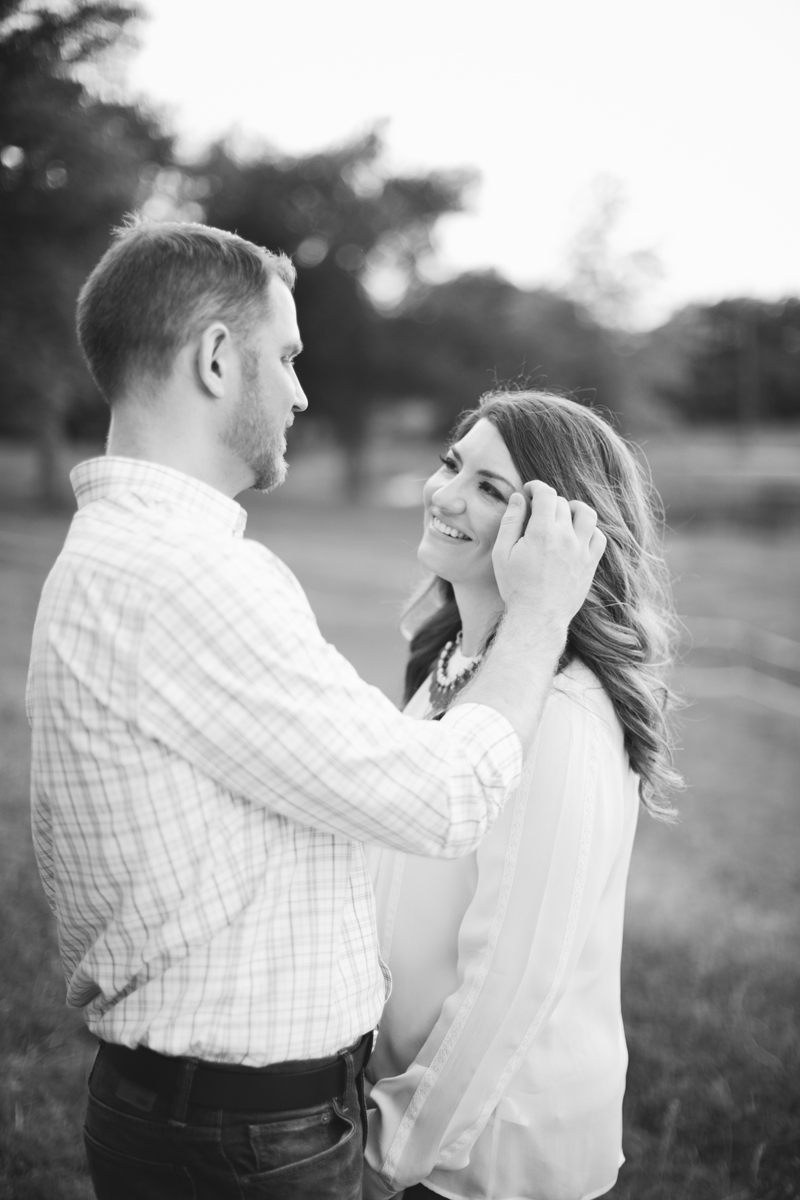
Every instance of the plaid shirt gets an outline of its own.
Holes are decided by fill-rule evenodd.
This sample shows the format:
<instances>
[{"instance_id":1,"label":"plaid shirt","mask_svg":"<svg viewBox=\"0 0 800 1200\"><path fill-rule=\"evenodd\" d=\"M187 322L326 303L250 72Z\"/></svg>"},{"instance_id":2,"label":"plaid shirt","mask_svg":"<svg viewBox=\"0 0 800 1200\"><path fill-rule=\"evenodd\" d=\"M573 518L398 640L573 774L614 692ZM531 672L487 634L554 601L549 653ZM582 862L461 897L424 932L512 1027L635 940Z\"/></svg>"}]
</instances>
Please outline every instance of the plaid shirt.
<instances>
[{"instance_id":1,"label":"plaid shirt","mask_svg":"<svg viewBox=\"0 0 800 1200\"><path fill-rule=\"evenodd\" d=\"M372 895L361 842L427 855L456 856L474 848L520 775L520 743L507 721L486 706L463 704L438 723L418 722L402 715L322 638L302 589L288 569L263 546L242 538L246 515L237 503L195 479L156 464L111 457L82 463L71 475L79 506L62 552L45 584L35 627L28 690L28 712L33 734L32 801L34 840L42 881L57 920L69 1005L84 1008L89 1029L106 1041L252 1066L332 1054L376 1024L387 994L389 976L378 955Z\"/></svg>"}]
</instances>

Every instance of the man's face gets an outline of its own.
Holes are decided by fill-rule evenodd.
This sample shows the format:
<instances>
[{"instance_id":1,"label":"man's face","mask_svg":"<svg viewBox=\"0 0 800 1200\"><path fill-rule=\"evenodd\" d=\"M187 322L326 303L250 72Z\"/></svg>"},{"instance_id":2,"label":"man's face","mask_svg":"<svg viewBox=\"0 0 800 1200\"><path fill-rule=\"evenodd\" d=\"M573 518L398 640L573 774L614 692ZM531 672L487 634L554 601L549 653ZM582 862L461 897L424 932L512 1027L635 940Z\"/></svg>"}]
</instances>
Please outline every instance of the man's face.
<instances>
[{"instance_id":1,"label":"man's face","mask_svg":"<svg viewBox=\"0 0 800 1200\"><path fill-rule=\"evenodd\" d=\"M241 389L239 401L232 413L223 432L223 440L254 473L253 489L269 492L284 481L288 469L284 456L286 449L286 430L293 422L295 413L306 409L308 403L294 370L294 360L302 348L293 299L288 287L276 277L271 281L268 294L269 314L257 327L241 351Z\"/></svg>"}]
</instances>

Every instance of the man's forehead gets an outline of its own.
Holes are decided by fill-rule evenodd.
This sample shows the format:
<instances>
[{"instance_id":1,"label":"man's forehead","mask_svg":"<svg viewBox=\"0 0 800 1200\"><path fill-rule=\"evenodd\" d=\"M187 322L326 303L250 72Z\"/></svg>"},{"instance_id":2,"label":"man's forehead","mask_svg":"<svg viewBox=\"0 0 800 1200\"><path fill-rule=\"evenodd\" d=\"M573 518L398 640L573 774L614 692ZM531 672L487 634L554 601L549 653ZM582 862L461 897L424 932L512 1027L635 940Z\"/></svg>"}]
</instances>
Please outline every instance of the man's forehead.
<instances>
[{"instance_id":1,"label":"man's forehead","mask_svg":"<svg viewBox=\"0 0 800 1200\"><path fill-rule=\"evenodd\" d=\"M275 278L270 283L267 296L268 306L265 329L273 337L282 343L301 346L301 341L295 304L291 291L282 280Z\"/></svg>"}]
</instances>

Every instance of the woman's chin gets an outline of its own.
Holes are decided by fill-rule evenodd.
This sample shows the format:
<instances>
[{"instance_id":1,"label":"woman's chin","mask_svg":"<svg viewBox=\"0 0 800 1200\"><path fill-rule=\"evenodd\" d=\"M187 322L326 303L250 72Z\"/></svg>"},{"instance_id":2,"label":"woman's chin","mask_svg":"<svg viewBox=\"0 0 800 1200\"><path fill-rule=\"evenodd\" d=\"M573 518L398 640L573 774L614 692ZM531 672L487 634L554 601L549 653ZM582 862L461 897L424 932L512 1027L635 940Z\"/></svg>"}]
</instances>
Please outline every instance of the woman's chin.
<instances>
[{"instance_id":1,"label":"woman's chin","mask_svg":"<svg viewBox=\"0 0 800 1200\"><path fill-rule=\"evenodd\" d=\"M422 540L417 551L417 558L423 568L450 582L450 565L447 561L447 556L437 551L436 547L432 546L426 534Z\"/></svg>"}]
</instances>

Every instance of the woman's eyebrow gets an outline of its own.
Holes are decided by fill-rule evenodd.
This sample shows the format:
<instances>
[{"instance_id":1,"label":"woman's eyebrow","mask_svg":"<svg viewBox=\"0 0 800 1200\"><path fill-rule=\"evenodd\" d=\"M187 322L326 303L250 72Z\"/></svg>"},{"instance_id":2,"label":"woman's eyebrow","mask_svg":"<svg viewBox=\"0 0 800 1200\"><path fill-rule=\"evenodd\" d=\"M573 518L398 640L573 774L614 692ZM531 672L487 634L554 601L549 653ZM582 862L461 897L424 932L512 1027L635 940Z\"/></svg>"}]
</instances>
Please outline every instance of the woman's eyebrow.
<instances>
[{"instance_id":1,"label":"woman's eyebrow","mask_svg":"<svg viewBox=\"0 0 800 1200\"><path fill-rule=\"evenodd\" d=\"M504 483L513 491L519 490L516 485L500 474L487 470L480 470L476 472L480 476L500 481Z\"/></svg>"},{"instance_id":2,"label":"woman's eyebrow","mask_svg":"<svg viewBox=\"0 0 800 1200\"><path fill-rule=\"evenodd\" d=\"M516 485L500 474L486 469L480 469L475 473L479 476L500 481L504 483L513 491L519 490ZM451 445L449 452L461 467L463 464L462 456L455 447Z\"/></svg>"}]
</instances>

